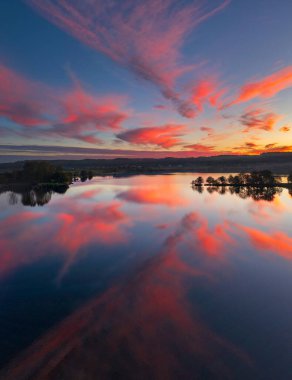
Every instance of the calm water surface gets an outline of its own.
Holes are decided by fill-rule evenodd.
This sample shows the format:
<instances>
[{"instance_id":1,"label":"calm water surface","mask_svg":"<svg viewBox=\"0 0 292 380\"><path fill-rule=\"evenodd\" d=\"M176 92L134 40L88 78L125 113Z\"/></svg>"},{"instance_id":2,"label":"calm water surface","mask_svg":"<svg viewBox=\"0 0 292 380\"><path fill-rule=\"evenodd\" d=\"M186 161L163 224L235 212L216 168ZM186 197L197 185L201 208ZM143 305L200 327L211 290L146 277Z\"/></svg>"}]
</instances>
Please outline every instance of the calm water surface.
<instances>
[{"instance_id":1,"label":"calm water surface","mask_svg":"<svg viewBox=\"0 0 292 380\"><path fill-rule=\"evenodd\" d=\"M48 194L31 203L26 196L6 193L0 196L0 361L1 367L0 378L7 379L269 379L285 380L292 379L292 197L285 188L281 194L269 196L192 190L190 183L195 175L182 174L123 178L98 178L86 183L74 184L64 195Z\"/></svg>"}]
</instances>

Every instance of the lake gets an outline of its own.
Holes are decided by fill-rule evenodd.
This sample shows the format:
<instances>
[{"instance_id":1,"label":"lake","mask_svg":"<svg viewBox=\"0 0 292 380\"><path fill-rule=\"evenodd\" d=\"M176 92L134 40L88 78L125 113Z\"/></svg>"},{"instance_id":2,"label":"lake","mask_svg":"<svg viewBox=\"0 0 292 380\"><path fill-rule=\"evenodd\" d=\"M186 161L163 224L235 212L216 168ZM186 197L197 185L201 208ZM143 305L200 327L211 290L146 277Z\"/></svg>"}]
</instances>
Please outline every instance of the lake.
<instances>
[{"instance_id":1,"label":"lake","mask_svg":"<svg viewBox=\"0 0 292 380\"><path fill-rule=\"evenodd\" d=\"M271 194L265 194L223 189L191 188L195 173L121 178L98 178L82 183L76 183L64 194L43 194L39 196L25 194L5 193L0 195L0 339L0 379L258 379L292 380L292 196L287 189Z\"/></svg>"}]
</instances>

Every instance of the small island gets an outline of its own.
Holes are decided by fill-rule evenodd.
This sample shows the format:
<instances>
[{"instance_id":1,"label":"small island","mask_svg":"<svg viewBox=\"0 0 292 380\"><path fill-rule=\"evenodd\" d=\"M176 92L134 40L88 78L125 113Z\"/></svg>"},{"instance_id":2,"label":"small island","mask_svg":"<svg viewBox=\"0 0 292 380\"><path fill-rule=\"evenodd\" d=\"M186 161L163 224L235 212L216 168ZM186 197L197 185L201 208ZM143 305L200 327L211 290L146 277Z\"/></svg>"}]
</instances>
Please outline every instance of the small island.
<instances>
[{"instance_id":1,"label":"small island","mask_svg":"<svg viewBox=\"0 0 292 380\"><path fill-rule=\"evenodd\" d=\"M203 177L199 176L190 183L194 187L208 186L211 187L253 187L261 188L268 187L284 187L289 189L292 188L292 172L287 177L287 182L282 184L282 180L281 176L276 176L269 170L264 170L260 171L254 171L250 173L240 173L236 175L229 175L227 179L225 176L221 176L216 179L210 176L204 181Z\"/></svg>"},{"instance_id":2,"label":"small island","mask_svg":"<svg viewBox=\"0 0 292 380\"><path fill-rule=\"evenodd\" d=\"M21 203L26 206L42 206L50 201L53 193L64 194L72 183L78 181L84 182L93 178L93 172L85 170L77 171L64 171L62 167L54 165L47 161L26 161L21 169L0 173L0 193L9 193L9 204L15 204L19 201L17 195L20 195Z\"/></svg>"}]
</instances>

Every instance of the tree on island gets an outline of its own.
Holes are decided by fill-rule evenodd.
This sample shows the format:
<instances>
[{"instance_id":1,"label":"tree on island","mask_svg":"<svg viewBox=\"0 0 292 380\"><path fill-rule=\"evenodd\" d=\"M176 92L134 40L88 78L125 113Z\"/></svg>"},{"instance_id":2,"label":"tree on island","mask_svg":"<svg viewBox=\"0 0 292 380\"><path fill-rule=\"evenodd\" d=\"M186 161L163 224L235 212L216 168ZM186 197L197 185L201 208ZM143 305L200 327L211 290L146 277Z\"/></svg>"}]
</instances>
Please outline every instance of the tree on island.
<instances>
[{"instance_id":1,"label":"tree on island","mask_svg":"<svg viewBox=\"0 0 292 380\"><path fill-rule=\"evenodd\" d=\"M218 182L222 185L226 185L227 184L227 180L225 176L221 176L218 178Z\"/></svg>"},{"instance_id":2,"label":"tree on island","mask_svg":"<svg viewBox=\"0 0 292 380\"><path fill-rule=\"evenodd\" d=\"M206 183L210 186L217 184L216 183L215 179L213 177L209 176L206 180Z\"/></svg>"},{"instance_id":3,"label":"tree on island","mask_svg":"<svg viewBox=\"0 0 292 380\"><path fill-rule=\"evenodd\" d=\"M72 183L72 176L70 173L64 172L62 167L53 165L49 162L45 161L25 161L22 172L20 172L20 178L24 181L30 181L42 183Z\"/></svg>"},{"instance_id":4,"label":"tree on island","mask_svg":"<svg viewBox=\"0 0 292 380\"><path fill-rule=\"evenodd\" d=\"M264 170L260 171L254 171L250 173L240 173L234 176L229 174L228 180L225 176L221 176L216 179L210 176L207 178L206 183L209 186L219 186L223 187L227 186L244 187L275 187L281 183L281 177L274 176L270 170ZM195 186L200 186L204 183L202 177L199 177L191 183ZM288 183L292 183L292 173L288 178Z\"/></svg>"},{"instance_id":5,"label":"tree on island","mask_svg":"<svg viewBox=\"0 0 292 380\"><path fill-rule=\"evenodd\" d=\"M18 170L11 172L4 173L1 177L1 181L5 183L25 183L34 185L39 184L51 184L58 185L56 184L66 185L72 183L72 177L71 173L63 171L62 167L53 165L49 162L45 161L39 161L26 161L23 166L22 170Z\"/></svg>"},{"instance_id":6,"label":"tree on island","mask_svg":"<svg viewBox=\"0 0 292 380\"><path fill-rule=\"evenodd\" d=\"M195 186L202 186L204 182L204 180L200 175L197 179L192 181L192 185Z\"/></svg>"}]
</instances>

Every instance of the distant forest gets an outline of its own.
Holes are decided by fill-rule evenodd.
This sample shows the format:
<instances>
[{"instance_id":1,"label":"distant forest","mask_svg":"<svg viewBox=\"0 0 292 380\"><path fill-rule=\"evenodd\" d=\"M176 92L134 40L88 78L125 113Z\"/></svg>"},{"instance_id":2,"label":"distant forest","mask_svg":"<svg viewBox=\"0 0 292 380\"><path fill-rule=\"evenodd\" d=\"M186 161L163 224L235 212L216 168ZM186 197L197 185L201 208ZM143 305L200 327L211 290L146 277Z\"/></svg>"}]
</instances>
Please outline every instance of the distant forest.
<instances>
[{"instance_id":1,"label":"distant forest","mask_svg":"<svg viewBox=\"0 0 292 380\"><path fill-rule=\"evenodd\" d=\"M228 173L251 172L257 170L270 170L276 174L288 174L292 172L292 152L290 153L265 153L260 155L246 156L236 156L232 155L208 157L188 158L139 159L130 159L126 158L108 159L61 160L43 160L57 167L62 167L64 171L74 173L82 170L89 171L94 175L115 175L148 174L163 173L186 172L217 173ZM26 161L17 161L19 162L0 164L0 173L5 171L20 170L24 167Z\"/></svg>"},{"instance_id":2,"label":"distant forest","mask_svg":"<svg viewBox=\"0 0 292 380\"><path fill-rule=\"evenodd\" d=\"M88 179L92 179L93 175L92 170L80 170L68 171L70 170L65 171L62 166L54 164L48 161L36 161L26 161L19 167L14 167L0 173L0 183L4 184L8 184L15 183L15 184L24 183L34 185L68 185L75 181L79 180L79 179L83 182Z\"/></svg>"}]
</instances>

